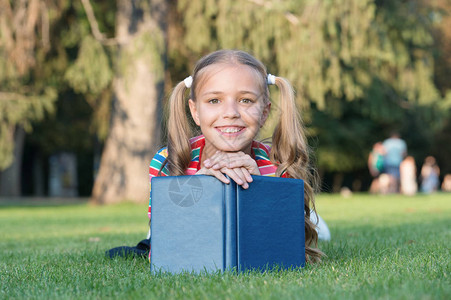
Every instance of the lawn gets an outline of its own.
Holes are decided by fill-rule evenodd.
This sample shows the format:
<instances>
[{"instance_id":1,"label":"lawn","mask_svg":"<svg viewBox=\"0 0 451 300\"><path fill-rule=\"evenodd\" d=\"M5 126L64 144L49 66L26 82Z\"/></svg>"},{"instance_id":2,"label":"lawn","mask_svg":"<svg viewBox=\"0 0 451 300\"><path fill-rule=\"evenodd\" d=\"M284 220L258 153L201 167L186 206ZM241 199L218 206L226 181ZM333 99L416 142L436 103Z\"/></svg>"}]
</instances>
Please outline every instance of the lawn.
<instances>
[{"instance_id":1,"label":"lawn","mask_svg":"<svg viewBox=\"0 0 451 300\"><path fill-rule=\"evenodd\" d=\"M320 195L317 199L317 209L331 228L332 242L321 242L319 246L327 255L321 264L308 266L300 271L277 271L262 273L253 272L244 274L222 273L194 275L190 274L172 275L166 274L150 275L148 262L144 259L107 259L104 255L105 250L120 245L134 245L146 236L147 228L147 205L125 204L106 206L92 206L82 202L63 205L29 202L15 204L0 202L0 299L62 299L66 298L99 299L111 298L178 299L425 299L451 299L450 261L451 221L451 194L419 195L414 197L356 194L346 199L338 195Z\"/></svg>"}]
</instances>

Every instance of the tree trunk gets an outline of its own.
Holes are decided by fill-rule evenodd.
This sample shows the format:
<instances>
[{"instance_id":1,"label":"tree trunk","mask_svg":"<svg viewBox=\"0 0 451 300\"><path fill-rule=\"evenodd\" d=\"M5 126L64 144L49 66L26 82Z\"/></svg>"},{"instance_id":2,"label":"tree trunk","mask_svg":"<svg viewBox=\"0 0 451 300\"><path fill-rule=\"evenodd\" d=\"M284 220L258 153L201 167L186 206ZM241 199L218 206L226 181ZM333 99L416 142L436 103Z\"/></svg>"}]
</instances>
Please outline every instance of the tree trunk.
<instances>
[{"instance_id":1,"label":"tree trunk","mask_svg":"<svg viewBox=\"0 0 451 300\"><path fill-rule=\"evenodd\" d=\"M13 151L14 158L13 163L6 169L0 173L0 196L10 196L17 197L21 195L21 176L22 158L24 146L25 138L25 132L22 127L16 126L13 134L14 138L14 153Z\"/></svg>"},{"instance_id":2,"label":"tree trunk","mask_svg":"<svg viewBox=\"0 0 451 300\"><path fill-rule=\"evenodd\" d=\"M148 167L153 154L160 144L161 116L161 101L163 96L166 49L166 27L167 3L163 0L154 1L124 0L117 0L117 6L116 39L120 42L114 82L114 94L110 130L102 156L99 171L93 189L92 202L100 204L107 203L114 203L126 200L137 202L144 202L148 200L149 192L149 186Z\"/></svg>"}]
</instances>

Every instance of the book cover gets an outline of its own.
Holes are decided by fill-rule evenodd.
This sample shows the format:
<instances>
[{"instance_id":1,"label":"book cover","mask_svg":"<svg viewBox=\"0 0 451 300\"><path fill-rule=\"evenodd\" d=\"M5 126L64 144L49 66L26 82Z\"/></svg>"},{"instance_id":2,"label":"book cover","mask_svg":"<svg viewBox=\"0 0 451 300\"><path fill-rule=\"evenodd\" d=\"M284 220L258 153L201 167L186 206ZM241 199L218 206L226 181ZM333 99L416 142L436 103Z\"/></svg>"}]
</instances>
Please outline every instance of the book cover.
<instances>
[{"instance_id":1,"label":"book cover","mask_svg":"<svg viewBox=\"0 0 451 300\"><path fill-rule=\"evenodd\" d=\"M152 178L151 261L151 269L178 273L184 271L193 272L234 269L241 271L252 269L266 270L276 266L284 268L304 267L305 262L305 239L303 206L304 202L303 181L299 179L257 176L253 176L253 181L246 190L234 183L224 184L212 176L198 175L191 176L157 177Z\"/></svg>"}]
</instances>

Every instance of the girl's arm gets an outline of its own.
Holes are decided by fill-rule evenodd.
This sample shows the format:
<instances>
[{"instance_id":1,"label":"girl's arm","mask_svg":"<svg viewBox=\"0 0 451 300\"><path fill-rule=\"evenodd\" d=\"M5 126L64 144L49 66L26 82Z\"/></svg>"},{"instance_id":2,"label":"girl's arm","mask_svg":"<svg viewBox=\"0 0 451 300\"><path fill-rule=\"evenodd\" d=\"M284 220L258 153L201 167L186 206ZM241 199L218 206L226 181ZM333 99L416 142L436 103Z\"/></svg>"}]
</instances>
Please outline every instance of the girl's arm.
<instances>
[{"instance_id":1,"label":"girl's arm","mask_svg":"<svg viewBox=\"0 0 451 300\"><path fill-rule=\"evenodd\" d=\"M163 148L157 151L149 165L149 178L150 188L149 197L148 216L150 221L151 215L151 181L153 177L162 176L169 176L169 172L165 166L160 172L161 167L168 155L166 146Z\"/></svg>"}]
</instances>

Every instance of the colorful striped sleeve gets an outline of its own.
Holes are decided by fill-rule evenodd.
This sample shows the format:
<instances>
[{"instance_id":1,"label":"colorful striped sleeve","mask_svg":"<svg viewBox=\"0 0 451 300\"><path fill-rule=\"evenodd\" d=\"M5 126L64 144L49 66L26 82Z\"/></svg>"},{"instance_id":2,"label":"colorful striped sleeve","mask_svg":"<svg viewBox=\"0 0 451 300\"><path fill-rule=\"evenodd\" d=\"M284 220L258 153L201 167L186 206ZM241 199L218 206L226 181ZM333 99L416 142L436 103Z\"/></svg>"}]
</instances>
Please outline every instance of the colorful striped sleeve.
<instances>
[{"instance_id":1,"label":"colorful striped sleeve","mask_svg":"<svg viewBox=\"0 0 451 300\"><path fill-rule=\"evenodd\" d=\"M150 189L149 200L148 214L149 220L151 217L151 182L153 177L160 176L169 176L169 172L166 166L162 170L160 175L159 176L160 169L162 165L167 157L168 156L167 147L165 147L161 149L157 151L157 152L150 163L149 170Z\"/></svg>"},{"instance_id":2,"label":"colorful striped sleeve","mask_svg":"<svg viewBox=\"0 0 451 300\"><path fill-rule=\"evenodd\" d=\"M255 141L253 141L252 145L252 149L254 154L257 165L262 176L269 176L274 177L276 176L277 166L270 161L269 157L271 148L263 143ZM286 178L291 176L285 171L280 177Z\"/></svg>"}]
</instances>

